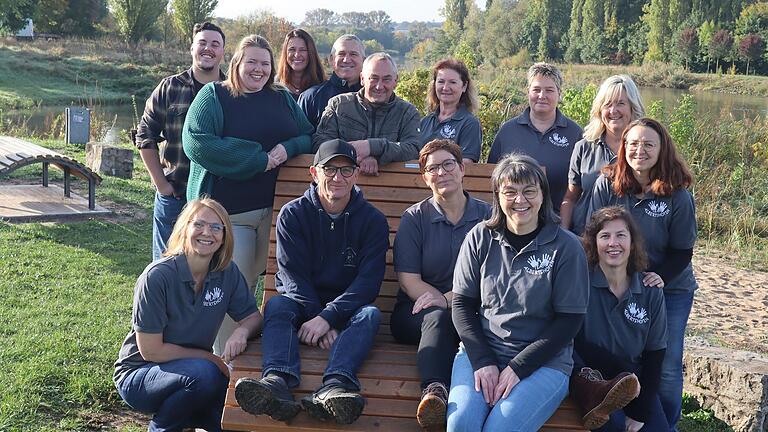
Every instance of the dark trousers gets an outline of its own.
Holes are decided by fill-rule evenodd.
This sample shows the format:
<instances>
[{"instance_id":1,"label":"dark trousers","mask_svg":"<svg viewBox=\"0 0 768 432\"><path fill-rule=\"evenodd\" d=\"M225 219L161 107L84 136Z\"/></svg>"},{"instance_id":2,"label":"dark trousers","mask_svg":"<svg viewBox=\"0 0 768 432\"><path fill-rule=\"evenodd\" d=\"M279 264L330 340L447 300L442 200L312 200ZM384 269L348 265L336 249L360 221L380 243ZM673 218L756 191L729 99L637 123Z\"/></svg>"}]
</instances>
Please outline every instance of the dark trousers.
<instances>
[{"instance_id":1,"label":"dark trousers","mask_svg":"<svg viewBox=\"0 0 768 432\"><path fill-rule=\"evenodd\" d=\"M399 301L395 306L390 319L390 327L394 338L401 343L413 345L418 345L417 363L421 381L421 387L425 388L429 383L439 382L450 388L450 380L454 358L458 350L459 338L453 325L450 310L434 306L423 310L416 314L412 314L413 302L407 301Z\"/></svg>"}]
</instances>

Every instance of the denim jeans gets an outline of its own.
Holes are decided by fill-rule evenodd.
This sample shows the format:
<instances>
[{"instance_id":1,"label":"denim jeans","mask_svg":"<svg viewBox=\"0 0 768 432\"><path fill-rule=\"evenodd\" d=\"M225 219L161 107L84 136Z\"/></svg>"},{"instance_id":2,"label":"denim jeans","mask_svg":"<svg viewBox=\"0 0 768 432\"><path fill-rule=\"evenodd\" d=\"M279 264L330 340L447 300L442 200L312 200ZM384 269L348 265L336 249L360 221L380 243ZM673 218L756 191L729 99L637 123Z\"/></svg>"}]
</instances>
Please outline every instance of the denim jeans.
<instances>
[{"instance_id":1,"label":"denim jeans","mask_svg":"<svg viewBox=\"0 0 768 432\"><path fill-rule=\"evenodd\" d=\"M685 330L694 299L694 292L664 292L665 297L668 327L668 338L666 352L662 366L659 393L660 401L667 419L670 430L675 431L676 425L680 418L681 412L683 385L683 378L682 361Z\"/></svg>"},{"instance_id":2,"label":"denim jeans","mask_svg":"<svg viewBox=\"0 0 768 432\"><path fill-rule=\"evenodd\" d=\"M152 254L152 260L154 261L161 258L173 229L174 225L186 202L185 197L165 196L156 191L155 196L153 219L153 231Z\"/></svg>"},{"instance_id":3,"label":"denim jeans","mask_svg":"<svg viewBox=\"0 0 768 432\"><path fill-rule=\"evenodd\" d=\"M303 306L286 296L280 295L270 298L265 307L263 336L262 337L263 373L264 377L270 372L282 372L290 375L294 379L289 379L289 386L294 387L298 386L300 379L300 364L298 330L302 324L312 317L306 316ZM380 322L380 311L374 305L367 305L360 308L354 313L340 333L330 350L328 363L323 376L324 381L329 375L341 375L347 378L360 390L360 383L356 376L357 371L367 356L373 344Z\"/></svg>"},{"instance_id":4,"label":"denim jeans","mask_svg":"<svg viewBox=\"0 0 768 432\"><path fill-rule=\"evenodd\" d=\"M465 431L470 432L484 431L491 432L519 431L523 432L536 431L552 416L568 393L568 377L565 373L551 368L541 367L528 377L520 381L512 390L506 399L502 399L493 406L489 406L484 400L482 392L476 392L474 385L474 371L462 344L456 356L453 366L451 388L449 394L447 412L447 432Z\"/></svg>"},{"instance_id":5,"label":"denim jeans","mask_svg":"<svg viewBox=\"0 0 768 432\"><path fill-rule=\"evenodd\" d=\"M640 430L644 432L661 432L669 430L666 417L662 408L658 395L654 401L650 417L646 421ZM610 414L609 422L594 431L601 432L623 432L626 430L625 425L626 416L623 410L617 410Z\"/></svg>"},{"instance_id":6,"label":"denim jeans","mask_svg":"<svg viewBox=\"0 0 768 432\"><path fill-rule=\"evenodd\" d=\"M452 367L452 360L455 356L459 343L459 338L452 321L451 310L433 306L422 310L416 314L412 313L414 302L410 301L400 301L395 306L390 321L390 326L393 336L398 342L413 345L418 345L417 362L422 389L432 382L439 382L449 387Z\"/></svg>"},{"instance_id":7,"label":"denim jeans","mask_svg":"<svg viewBox=\"0 0 768 432\"><path fill-rule=\"evenodd\" d=\"M183 428L202 428L210 432L221 431L220 423L228 384L228 380L214 363L208 360L196 358L185 358L162 363L149 363L128 374L117 386L118 392L125 402L136 410L154 415L148 427L149 432L179 431Z\"/></svg>"}]
</instances>

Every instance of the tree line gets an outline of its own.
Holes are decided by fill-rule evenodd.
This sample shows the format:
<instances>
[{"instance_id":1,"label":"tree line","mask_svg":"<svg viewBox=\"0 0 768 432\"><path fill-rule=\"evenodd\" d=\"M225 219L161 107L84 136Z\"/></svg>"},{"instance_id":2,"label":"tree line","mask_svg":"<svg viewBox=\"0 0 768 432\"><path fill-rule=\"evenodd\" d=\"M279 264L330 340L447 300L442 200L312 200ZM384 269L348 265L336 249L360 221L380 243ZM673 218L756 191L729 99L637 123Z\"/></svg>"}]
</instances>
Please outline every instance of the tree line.
<instances>
[{"instance_id":1,"label":"tree line","mask_svg":"<svg viewBox=\"0 0 768 432\"><path fill-rule=\"evenodd\" d=\"M768 2L751 0L486 0L485 9L480 9L473 0L445 0L441 11L445 21L441 24L417 22L396 25L385 11L337 13L323 8L308 10L302 23L293 23L270 12L258 11L232 19L215 18L232 40L249 33L262 33L274 44L279 44L287 31L301 25L311 32L321 53L327 53L334 39L343 33L354 32L365 42L368 51L384 50L422 66L446 56L460 57L471 67L484 63L496 66L509 62L517 64L535 60L576 63L614 64L638 64L649 61L676 63L693 72L768 73ZM12 32L24 26L26 17L33 17L36 31L66 35L89 36L115 33L133 45L147 39L188 43L192 24L211 18L219 0L0 0L0 31Z\"/></svg>"}]
</instances>

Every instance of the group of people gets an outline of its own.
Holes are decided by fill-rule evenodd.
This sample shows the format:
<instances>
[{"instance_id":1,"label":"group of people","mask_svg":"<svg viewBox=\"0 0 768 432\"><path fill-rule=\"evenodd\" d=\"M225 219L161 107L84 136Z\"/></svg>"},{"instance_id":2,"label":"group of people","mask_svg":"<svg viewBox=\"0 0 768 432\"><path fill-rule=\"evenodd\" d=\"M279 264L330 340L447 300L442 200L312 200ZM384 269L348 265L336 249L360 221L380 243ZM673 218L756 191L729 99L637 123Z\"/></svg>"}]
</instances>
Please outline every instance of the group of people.
<instances>
[{"instance_id":1,"label":"group of people","mask_svg":"<svg viewBox=\"0 0 768 432\"><path fill-rule=\"evenodd\" d=\"M113 378L120 395L132 408L154 414L148 429L158 431L197 427L218 431L232 359L245 349L247 339L262 333L262 378L241 378L235 385L235 397L244 411L286 422L302 410L316 418L349 425L361 415L365 404L357 374L372 345L382 317L374 302L384 276L389 229L384 215L367 201L356 184L359 175L378 175L379 165L416 159L432 195L404 211L393 245L394 268L401 288L390 321L392 335L402 343L418 345L417 364L423 392L415 417L424 428L445 426L450 431L533 431L541 427L570 392L581 406L586 428L603 431L674 430L681 411L683 338L696 284L690 265L697 232L690 174L664 126L644 116L644 107L635 83L626 75L611 76L601 84L584 130L558 110L564 78L554 66L538 62L528 70L528 109L502 125L490 150L492 203L470 196L462 185L466 166L480 160L482 131L476 115L477 94L465 64L450 58L434 64L428 92L429 114L422 119L414 106L394 94L399 70L388 53L366 54L361 40L352 34L337 38L328 57L333 72L327 81L312 37L300 28L287 33L277 62L268 41L257 35L246 36L234 51L226 77L220 70L226 37L218 26L207 22L194 27L191 69L163 80L148 99L135 140L156 190L153 224L153 261L136 281L132 326L120 350ZM300 153L314 153L311 184L303 196L281 207L276 223L277 295L268 300L261 316L253 292L265 269L278 169L286 160ZM319 389L297 402L291 393L301 382L299 344L330 351Z\"/></svg>"}]
</instances>

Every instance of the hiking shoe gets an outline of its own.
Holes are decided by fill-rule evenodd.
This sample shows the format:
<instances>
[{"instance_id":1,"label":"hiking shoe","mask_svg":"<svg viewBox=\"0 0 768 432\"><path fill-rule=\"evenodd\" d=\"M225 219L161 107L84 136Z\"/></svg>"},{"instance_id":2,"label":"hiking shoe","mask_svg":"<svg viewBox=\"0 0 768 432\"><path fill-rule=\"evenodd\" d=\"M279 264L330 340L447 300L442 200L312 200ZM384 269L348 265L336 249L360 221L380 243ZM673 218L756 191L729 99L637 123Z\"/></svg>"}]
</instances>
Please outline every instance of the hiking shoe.
<instances>
[{"instance_id":1,"label":"hiking shoe","mask_svg":"<svg viewBox=\"0 0 768 432\"><path fill-rule=\"evenodd\" d=\"M235 386L235 397L240 407L245 411L254 415L268 415L275 420L282 421L286 421L296 416L302 407L294 399L285 381L278 377L269 375L259 380L246 377L238 380Z\"/></svg>"},{"instance_id":2,"label":"hiking shoe","mask_svg":"<svg viewBox=\"0 0 768 432\"><path fill-rule=\"evenodd\" d=\"M571 377L572 393L577 403L585 414L582 420L585 428L591 430L601 427L609 420L610 413L624 407L631 401L638 396L640 389L639 381L634 373L623 372L610 380L605 380L599 371L585 367L577 374Z\"/></svg>"},{"instance_id":3,"label":"hiking shoe","mask_svg":"<svg viewBox=\"0 0 768 432\"><path fill-rule=\"evenodd\" d=\"M448 390L444 384L437 382L432 382L423 390L420 402L417 409L416 417L419 424L422 428L430 428L442 426L446 425L446 410L448 394Z\"/></svg>"},{"instance_id":4,"label":"hiking shoe","mask_svg":"<svg viewBox=\"0 0 768 432\"><path fill-rule=\"evenodd\" d=\"M352 424L361 414L366 400L358 393L347 389L337 384L326 384L321 387L314 393L301 399L301 404L310 416L322 420L328 420L332 418L339 424Z\"/></svg>"}]
</instances>

